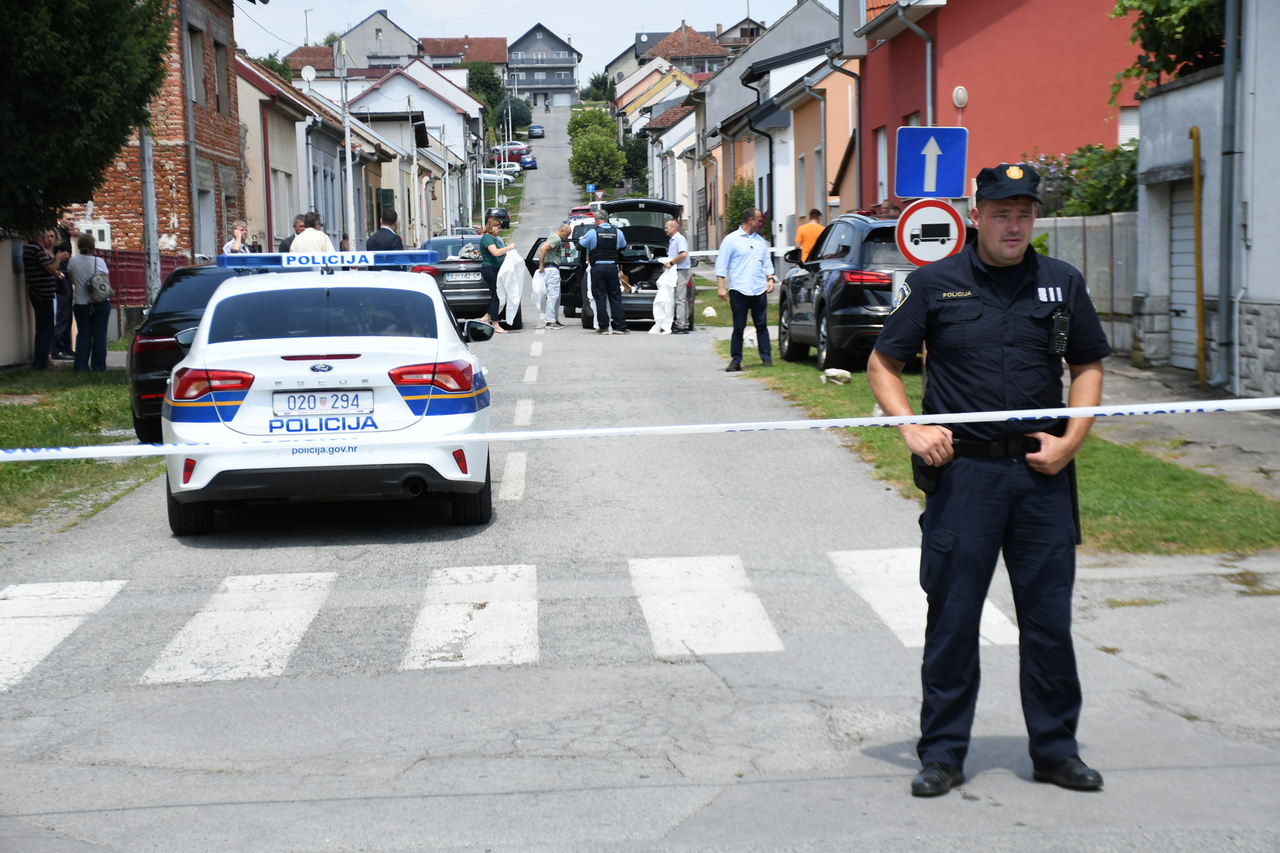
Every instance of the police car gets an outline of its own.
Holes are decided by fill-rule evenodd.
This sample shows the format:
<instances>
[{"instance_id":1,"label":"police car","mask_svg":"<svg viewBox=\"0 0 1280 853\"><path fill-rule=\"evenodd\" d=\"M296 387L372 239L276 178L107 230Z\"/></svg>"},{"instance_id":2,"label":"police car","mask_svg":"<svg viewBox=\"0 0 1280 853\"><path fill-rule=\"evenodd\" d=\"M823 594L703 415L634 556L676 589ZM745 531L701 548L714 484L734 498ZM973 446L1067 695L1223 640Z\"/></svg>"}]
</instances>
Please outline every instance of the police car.
<instances>
[{"instance_id":1,"label":"police car","mask_svg":"<svg viewBox=\"0 0 1280 853\"><path fill-rule=\"evenodd\" d=\"M213 295L198 327L180 334L179 343L189 350L173 370L165 395L161 423L165 444L222 445L205 450L197 446L166 457L168 516L173 533L180 536L211 532L218 502L324 497L414 498L425 493L449 494L455 524L485 524L492 517L488 441L475 437L489 431L490 395L481 365L465 342L492 337L492 326L471 320L457 326L433 278L406 270L438 260L433 250L327 255L230 255L218 257L219 266L310 267L308 271L229 278Z\"/></svg>"}]
</instances>

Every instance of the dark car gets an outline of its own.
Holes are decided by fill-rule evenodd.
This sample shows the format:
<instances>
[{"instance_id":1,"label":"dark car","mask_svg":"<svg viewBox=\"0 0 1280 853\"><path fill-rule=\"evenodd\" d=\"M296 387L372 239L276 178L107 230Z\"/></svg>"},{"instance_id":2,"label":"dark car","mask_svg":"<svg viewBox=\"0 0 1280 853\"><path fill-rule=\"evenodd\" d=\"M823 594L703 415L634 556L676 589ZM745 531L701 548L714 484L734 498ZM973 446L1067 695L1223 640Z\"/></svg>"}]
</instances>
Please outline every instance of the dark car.
<instances>
[{"instance_id":1,"label":"dark car","mask_svg":"<svg viewBox=\"0 0 1280 853\"><path fill-rule=\"evenodd\" d=\"M848 213L834 220L817 239L807 260L801 263L798 248L788 252L784 259L795 266L784 277L779 298L778 348L782 357L790 362L807 358L811 346L816 348L818 368L863 369L892 308L894 290L915 267L902 254L896 243L896 221L880 220Z\"/></svg>"},{"instance_id":2,"label":"dark car","mask_svg":"<svg viewBox=\"0 0 1280 853\"><path fill-rule=\"evenodd\" d=\"M545 135L543 126L539 124L531 124L528 129L528 138L532 139L535 138L544 138Z\"/></svg>"},{"instance_id":3,"label":"dark car","mask_svg":"<svg viewBox=\"0 0 1280 853\"><path fill-rule=\"evenodd\" d=\"M523 170L536 170L538 167L536 157L532 154L526 154L520 158L520 165Z\"/></svg>"},{"instance_id":4,"label":"dark car","mask_svg":"<svg viewBox=\"0 0 1280 853\"><path fill-rule=\"evenodd\" d=\"M504 208L497 207L493 208L486 208L483 222L487 222L490 217L495 218L499 220L501 229L510 229L510 220L508 211Z\"/></svg>"},{"instance_id":5,"label":"dark car","mask_svg":"<svg viewBox=\"0 0 1280 853\"><path fill-rule=\"evenodd\" d=\"M620 251L619 270L630 284L630 293L624 285L622 297L624 315L627 321L653 322L653 302L658 292L656 281L663 271L662 264L657 260L666 256L669 243L664 227L668 218L680 218L682 206L664 200L627 198L603 203L601 207L610 213L613 222L623 233L628 245ZM594 327L594 317L586 293L586 260L577 242L593 225L580 224L574 226L561 268L561 303L569 317L581 313L583 328ZM537 238L526 258L526 263L531 273L537 269L537 250L546 238Z\"/></svg>"},{"instance_id":6,"label":"dark car","mask_svg":"<svg viewBox=\"0 0 1280 853\"><path fill-rule=\"evenodd\" d=\"M429 265L418 265L412 268L414 272L425 273L433 276L455 318L462 320L479 318L487 313L490 300L489 291L481 276L481 262L479 258L480 236L455 236L436 236L423 242L421 248L438 252L440 257L436 263ZM522 308L518 308L511 328L522 328ZM471 246L473 251L463 252L466 246Z\"/></svg>"},{"instance_id":7,"label":"dark car","mask_svg":"<svg viewBox=\"0 0 1280 853\"><path fill-rule=\"evenodd\" d=\"M224 280L237 275L252 274L253 270L220 268L211 263L178 268L167 277L143 322L136 330L126 355L126 363L134 427L138 440L143 443L161 443L161 410L171 370L186 354L175 338L177 333L197 326L213 293Z\"/></svg>"}]
</instances>

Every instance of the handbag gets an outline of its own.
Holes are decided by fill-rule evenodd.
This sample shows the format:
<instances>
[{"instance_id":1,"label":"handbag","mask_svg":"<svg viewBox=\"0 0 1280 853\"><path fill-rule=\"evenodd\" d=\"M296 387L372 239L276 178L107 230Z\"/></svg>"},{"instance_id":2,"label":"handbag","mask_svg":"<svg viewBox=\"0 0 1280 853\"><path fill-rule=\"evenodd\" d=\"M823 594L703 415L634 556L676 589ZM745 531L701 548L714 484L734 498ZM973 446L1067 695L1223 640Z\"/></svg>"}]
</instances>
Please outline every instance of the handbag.
<instances>
[{"instance_id":1,"label":"handbag","mask_svg":"<svg viewBox=\"0 0 1280 853\"><path fill-rule=\"evenodd\" d=\"M108 276L104 270L94 273L88 281L88 292L90 301L95 304L105 303L115 295Z\"/></svg>"}]
</instances>

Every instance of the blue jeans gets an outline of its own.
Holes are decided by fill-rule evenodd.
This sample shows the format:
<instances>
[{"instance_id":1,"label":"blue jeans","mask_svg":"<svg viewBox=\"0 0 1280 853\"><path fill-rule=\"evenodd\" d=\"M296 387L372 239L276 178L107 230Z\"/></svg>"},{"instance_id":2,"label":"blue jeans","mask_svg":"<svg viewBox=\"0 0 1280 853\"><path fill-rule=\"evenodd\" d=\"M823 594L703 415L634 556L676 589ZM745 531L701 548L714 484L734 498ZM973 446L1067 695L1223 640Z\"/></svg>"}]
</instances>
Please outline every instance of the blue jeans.
<instances>
[{"instance_id":1,"label":"blue jeans","mask_svg":"<svg viewBox=\"0 0 1280 853\"><path fill-rule=\"evenodd\" d=\"M621 298L621 286L616 263L596 263L591 268L592 293L595 303L598 327L602 330L609 328L611 319L613 331L622 331L627 328Z\"/></svg>"},{"instance_id":2,"label":"blue jeans","mask_svg":"<svg viewBox=\"0 0 1280 853\"><path fill-rule=\"evenodd\" d=\"M91 367L95 371L104 372L106 367L107 332L110 315L110 300L100 303L78 304L72 305L77 331L75 341L75 355L74 370L85 371Z\"/></svg>"},{"instance_id":3,"label":"blue jeans","mask_svg":"<svg viewBox=\"0 0 1280 853\"><path fill-rule=\"evenodd\" d=\"M751 312L753 323L756 330L759 355L762 360L771 360L771 349L767 321L768 296L766 292L752 297L734 290L728 290L733 320L733 330L731 340L731 361L740 362L742 358L743 340L748 311Z\"/></svg>"}]
</instances>

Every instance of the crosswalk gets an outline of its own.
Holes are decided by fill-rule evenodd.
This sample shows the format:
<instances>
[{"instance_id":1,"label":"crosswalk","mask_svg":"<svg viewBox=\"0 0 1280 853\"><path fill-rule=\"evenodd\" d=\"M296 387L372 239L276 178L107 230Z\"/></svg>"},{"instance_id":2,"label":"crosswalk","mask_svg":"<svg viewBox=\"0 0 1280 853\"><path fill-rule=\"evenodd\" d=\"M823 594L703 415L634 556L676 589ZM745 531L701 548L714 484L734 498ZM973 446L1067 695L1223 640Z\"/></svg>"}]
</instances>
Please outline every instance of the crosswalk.
<instances>
[{"instance_id":1,"label":"crosswalk","mask_svg":"<svg viewBox=\"0 0 1280 853\"><path fill-rule=\"evenodd\" d=\"M143 685L169 685L272 677L284 674L291 657L328 601L338 577L334 571L227 576L139 678ZM445 567L433 570L425 580L414 623L398 667L403 670L536 664L540 656L538 570L533 564ZM636 559L628 561L629 580L657 658L674 659L716 655L781 653L786 646L740 557L724 556ZM107 581L15 584L0 590L0 693L13 689L88 620L102 613L128 584L124 579ZM922 647L927 604L918 584L919 548L829 552L835 576L861 598L906 648ZM988 599L979 632L985 645L1018 645L1018 628Z\"/></svg>"}]
</instances>

